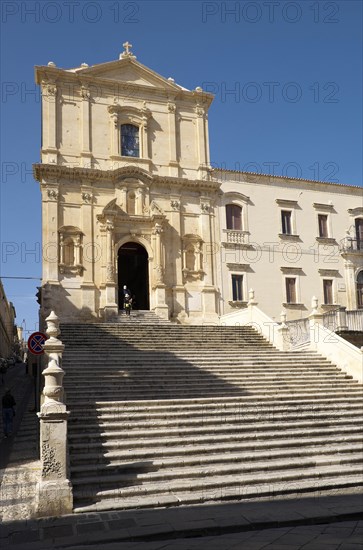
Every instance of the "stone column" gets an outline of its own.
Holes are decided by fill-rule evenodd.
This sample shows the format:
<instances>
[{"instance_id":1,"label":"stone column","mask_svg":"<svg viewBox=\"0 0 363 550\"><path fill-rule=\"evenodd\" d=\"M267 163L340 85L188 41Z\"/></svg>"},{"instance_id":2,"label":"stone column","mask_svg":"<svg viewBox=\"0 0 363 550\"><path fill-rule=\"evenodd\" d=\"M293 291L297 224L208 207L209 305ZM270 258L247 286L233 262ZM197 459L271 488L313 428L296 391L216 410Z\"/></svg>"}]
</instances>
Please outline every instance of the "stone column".
<instances>
[{"instance_id":1,"label":"stone column","mask_svg":"<svg viewBox=\"0 0 363 550\"><path fill-rule=\"evenodd\" d=\"M49 338L44 345L44 350L48 358L48 366L43 372L45 383L43 391L44 400L38 415L40 422L41 479L37 485L36 496L36 511L38 516L57 516L72 513L73 503L72 485L69 479L69 468L67 438L67 422L69 414L64 403L63 380L64 372L60 365L64 346L58 338L59 332L59 320L53 311L46 320L47 324L46 332Z\"/></svg>"},{"instance_id":2,"label":"stone column","mask_svg":"<svg viewBox=\"0 0 363 550\"><path fill-rule=\"evenodd\" d=\"M173 297L173 310L172 317L175 319L179 318L182 322L186 315L186 293L183 281L183 275L182 271L185 260L184 258L185 252L181 238L181 234L182 230L181 225L181 195L170 195L170 202L171 209L170 218L170 225L173 227L171 249L170 247L171 260L175 270L174 274Z\"/></svg>"},{"instance_id":3,"label":"stone column","mask_svg":"<svg viewBox=\"0 0 363 550\"><path fill-rule=\"evenodd\" d=\"M94 236L93 213L93 191L91 186L83 185L81 189L82 202L81 213L83 237L82 264L84 268L83 275L83 280L81 285L82 291L82 307L95 315L95 286L94 281L95 261L101 262L101 250L97 249L96 246L100 247L100 244L95 242Z\"/></svg>"},{"instance_id":4,"label":"stone column","mask_svg":"<svg viewBox=\"0 0 363 550\"><path fill-rule=\"evenodd\" d=\"M58 248L58 230L59 226L58 217L58 203L59 195L58 184L50 184L43 187L42 213L43 219L43 282L48 282L51 284L58 284L58 265L59 261Z\"/></svg>"},{"instance_id":5,"label":"stone column","mask_svg":"<svg viewBox=\"0 0 363 550\"><path fill-rule=\"evenodd\" d=\"M216 289L214 285L214 270L213 259L214 249L212 241L212 237L210 219L211 206L209 197L200 197L200 204L201 211L200 218L200 231L203 243L203 261L204 283L202 290L203 310L203 314L209 318L212 318L217 315L216 308Z\"/></svg>"},{"instance_id":6,"label":"stone column","mask_svg":"<svg viewBox=\"0 0 363 550\"><path fill-rule=\"evenodd\" d=\"M113 236L114 226L111 221L107 221L106 226L106 294L105 315L106 319L113 317L118 314L118 307L116 299L116 291L117 285L115 281L114 253L113 248Z\"/></svg>"},{"instance_id":7,"label":"stone column","mask_svg":"<svg viewBox=\"0 0 363 550\"><path fill-rule=\"evenodd\" d=\"M163 231L162 226L158 223L156 223L154 228L155 250L154 278L155 302L156 306L155 311L156 314L163 318L168 319L169 315L168 309L169 309L166 303L166 288L164 282L164 271L162 247L161 236Z\"/></svg>"}]
</instances>

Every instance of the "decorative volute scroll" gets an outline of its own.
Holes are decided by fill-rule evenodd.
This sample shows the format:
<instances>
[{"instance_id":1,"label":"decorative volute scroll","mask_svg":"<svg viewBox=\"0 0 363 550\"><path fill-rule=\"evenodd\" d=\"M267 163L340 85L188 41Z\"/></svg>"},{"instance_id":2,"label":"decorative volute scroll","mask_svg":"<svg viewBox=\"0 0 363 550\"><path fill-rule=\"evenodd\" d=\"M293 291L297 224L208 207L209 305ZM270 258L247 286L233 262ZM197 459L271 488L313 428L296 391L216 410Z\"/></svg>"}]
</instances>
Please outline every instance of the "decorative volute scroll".
<instances>
[{"instance_id":1,"label":"decorative volute scroll","mask_svg":"<svg viewBox=\"0 0 363 550\"><path fill-rule=\"evenodd\" d=\"M204 275L203 266L203 258L202 249L203 241L200 236L192 234L188 234L183 236L183 275L184 281L202 280Z\"/></svg>"}]
</instances>

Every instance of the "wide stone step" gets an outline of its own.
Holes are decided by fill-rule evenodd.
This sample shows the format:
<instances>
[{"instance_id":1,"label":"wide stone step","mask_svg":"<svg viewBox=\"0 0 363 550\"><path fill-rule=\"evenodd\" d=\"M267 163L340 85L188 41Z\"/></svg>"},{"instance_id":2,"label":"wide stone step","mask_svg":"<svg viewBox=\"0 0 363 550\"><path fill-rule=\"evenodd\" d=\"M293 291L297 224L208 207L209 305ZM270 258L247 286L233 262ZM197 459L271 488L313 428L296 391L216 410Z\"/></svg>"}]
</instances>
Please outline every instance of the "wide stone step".
<instances>
[{"instance_id":1,"label":"wide stone step","mask_svg":"<svg viewBox=\"0 0 363 550\"><path fill-rule=\"evenodd\" d=\"M71 414L69 421L69 425L72 430L85 433L90 432L106 432L114 430L125 431L144 429L152 430L166 428L174 429L175 428L209 426L217 426L219 422L221 425L225 426L243 423L249 424L253 422L256 423L256 429L260 429L260 425L270 420L287 424L297 423L301 426L303 421L318 422L328 422L333 425L337 421L345 421L349 423L362 419L362 408L355 411L349 410L336 411L288 412L275 413L270 415L268 413L246 414L242 411L227 414L222 411L216 412L215 415L206 413L198 418L190 418L190 415L183 418L169 414L167 419L161 417L157 418L153 418L148 415L144 415L144 420L140 420L140 415L136 418L131 415L121 417L120 415L99 415L96 422L93 416L89 414L86 419L78 415Z\"/></svg>"},{"instance_id":2,"label":"wide stone step","mask_svg":"<svg viewBox=\"0 0 363 550\"><path fill-rule=\"evenodd\" d=\"M103 384L102 392L110 389L123 388L127 386L133 385L138 388L145 386L149 386L149 388L158 388L163 387L168 389L175 388L177 391L181 387L190 388L204 386L214 389L218 385L223 385L225 382L238 386L258 388L266 387L267 383L273 386L284 386L295 387L304 384L308 385L312 387L321 385L330 386L347 383L351 378L345 375L337 376L333 378L322 375L313 377L307 376L299 376L288 378L274 377L270 376L256 377L239 375L231 376L222 375L211 378L211 374L208 378L208 373L201 375L190 373L188 385L185 384L185 377L179 377L170 375L163 377L162 381L152 376L143 376L131 373L110 377L96 377L92 379L92 384L86 381L82 382L81 381L69 378L65 387L71 390L75 387L86 387L88 392L98 392L101 380ZM351 383L355 385L358 383L354 381Z\"/></svg>"},{"instance_id":3,"label":"wide stone step","mask_svg":"<svg viewBox=\"0 0 363 550\"><path fill-rule=\"evenodd\" d=\"M257 438L270 432L274 433L276 438L281 431L295 435L297 430L301 430L303 434L310 429L314 434L317 429L322 430L336 428L337 432L343 425L345 430L352 426L352 430L361 430L363 435L363 416L361 415L356 418L352 418L319 420L313 419L302 421L284 421L283 426L276 426L276 422L256 422L252 424L238 422L237 425L231 424L225 422L220 425L213 423L208 425L179 427L172 427L170 426L162 427L158 425L152 426L148 426L143 430L135 427L127 428L127 426L116 426L112 429L102 429L101 425L97 425L92 428L87 429L86 426L81 432L79 429L71 430L69 436L69 441L85 442L103 440L107 439L108 443L114 440L122 441L126 439L129 443L133 438L155 438L166 437L170 442L170 438L180 437L184 439L186 437L223 434L224 436L235 434Z\"/></svg>"},{"instance_id":4,"label":"wide stone step","mask_svg":"<svg viewBox=\"0 0 363 550\"><path fill-rule=\"evenodd\" d=\"M270 482L264 483L260 482L256 485L251 486L241 485L238 480L231 484L218 487L210 487L206 486L200 491L195 491L193 485L175 494L168 492L158 494L157 497L143 495L141 499L139 494L127 498L119 493L111 499L89 504L84 503L76 504L74 509L75 513L99 512L109 510L141 508L152 508L195 504L205 502L231 501L267 497L272 498L278 495L294 495L298 498L302 495L325 490L335 491L344 488L358 487L362 485L362 475L348 474L342 478L338 478L334 475L320 479L315 478L295 480L285 480L278 482Z\"/></svg>"},{"instance_id":5,"label":"wide stone step","mask_svg":"<svg viewBox=\"0 0 363 550\"><path fill-rule=\"evenodd\" d=\"M279 437L289 438L293 439L297 437L303 438L320 437L332 435L349 435L358 434L362 437L363 433L361 425L345 425L343 422L342 425L333 426L298 428L289 428L272 426L271 428L259 431L247 431L246 433L239 430L227 430L219 434L214 432L208 432L204 435L196 434L194 436L191 430L186 433L175 435L169 435L167 430L157 435L154 433L151 439L147 439L147 432L133 433L134 432L124 433L122 438L111 433L104 441L101 434L97 434L93 441L88 441L87 434L83 443L79 434L70 435L70 450L80 452L88 452L99 448L108 449L116 448L121 449L134 449L150 447L163 447L165 448L179 445L182 439L184 446L192 445L228 442L268 441L275 440ZM79 442L72 444L72 439Z\"/></svg>"},{"instance_id":6,"label":"wide stone step","mask_svg":"<svg viewBox=\"0 0 363 550\"><path fill-rule=\"evenodd\" d=\"M82 500L124 498L132 496L156 495L169 492L175 495L180 491L203 491L207 489L214 489L221 490L221 488L230 486L251 487L269 483L287 482L302 480L319 480L323 485L323 478L334 478L346 488L346 479L353 476L359 477L358 486L363 486L362 469L361 464L344 464L344 473L340 465L324 466L315 466L304 468L263 472L244 473L239 476L233 475L209 475L203 478L183 479L176 479L171 483L159 481L136 484L136 480L128 486L102 490L96 488L74 487L74 495L78 501Z\"/></svg>"},{"instance_id":7,"label":"wide stone step","mask_svg":"<svg viewBox=\"0 0 363 550\"><path fill-rule=\"evenodd\" d=\"M144 396L144 399L151 394L156 398L169 397L194 397L211 394L230 395L234 390L236 393L247 392L255 396L274 395L277 391L282 395L302 393L302 388L305 388L304 394L308 396L314 394L318 396L320 392L331 392L336 391L338 394L344 391L360 391L359 385L349 385L345 380L328 382L314 382L311 389L306 389L306 383L297 381L289 384L279 381L272 382L261 385L253 383L244 382L241 386L223 383L223 380L217 379L212 383L209 381L191 386L191 384L178 384L174 382L163 387L163 382L152 384L147 384L142 380L138 383L134 380L129 380L125 379L122 385L118 388L113 385L109 387L85 388L76 388L73 386L66 386L67 397L70 401L74 395L78 398L86 397L90 400L101 400L104 398L119 398L122 390L127 391L127 395L121 395L125 400Z\"/></svg>"},{"instance_id":8,"label":"wide stone step","mask_svg":"<svg viewBox=\"0 0 363 550\"><path fill-rule=\"evenodd\" d=\"M86 403L81 403L77 400L70 402L73 408L79 410L86 410L109 411L125 411L128 413L145 412L146 408L150 413L159 412L166 414L171 410L175 412L201 412L215 408L222 410L234 407L247 407L250 409L260 410L261 407L273 410L276 407L305 407L331 405L341 405L348 406L352 403L362 405L363 389L359 384L357 392L352 390L342 395L335 392L320 394L317 398L303 394L291 396L287 395L283 396L275 394L273 399L263 396L225 396L203 397L188 399L174 399L156 400L152 399L136 400L122 400L106 401L98 400ZM92 409L88 408L91 404Z\"/></svg>"},{"instance_id":9,"label":"wide stone step","mask_svg":"<svg viewBox=\"0 0 363 550\"><path fill-rule=\"evenodd\" d=\"M304 454L304 449L317 446L320 450L324 445L329 453L331 447L342 444L362 445L362 434L340 434L334 433L325 435L323 444L320 435L310 436L302 436L295 438L282 438L278 440L271 439L262 441L258 440L252 441L239 441L233 438L226 441L217 440L212 442L208 442L189 444L179 441L179 445L155 447L125 448L103 448L99 451L96 446L85 451L73 450L70 456L72 466L79 464L97 464L112 463L116 461L147 460L165 459L169 457L179 457L180 461L187 457L201 457L202 461L206 455L229 452L233 453L240 452L251 452L256 453L286 450L288 452L294 450Z\"/></svg>"},{"instance_id":10,"label":"wide stone step","mask_svg":"<svg viewBox=\"0 0 363 550\"><path fill-rule=\"evenodd\" d=\"M191 373L190 365L177 367L170 364L170 368L162 366L144 366L132 365L123 362L111 369L100 369L96 367L91 368L86 372L86 364L82 373L81 367L76 371L67 371L68 379L74 382L84 381L85 382L94 381L96 376L103 379L119 379L129 375L141 377L147 376L152 377L158 374L171 377L176 380L185 380L185 375L187 374L197 379L204 379L209 375L233 378L238 377L249 379L253 379L257 381L266 379L273 380L279 379L290 380L295 378L304 379L318 380L322 378L329 380L333 379L352 379L352 377L343 371L331 371L322 369L300 370L294 371L273 369L236 367L228 369L209 368L209 366L195 367ZM88 375L89 371L92 371L92 379Z\"/></svg>"},{"instance_id":11,"label":"wide stone step","mask_svg":"<svg viewBox=\"0 0 363 550\"><path fill-rule=\"evenodd\" d=\"M248 360L241 358L225 358L219 362L217 357L210 359L206 358L203 360L187 357L163 356L140 357L139 354L133 354L123 354L111 356L108 355L97 357L90 355L88 358L84 357L79 361L77 357L67 358L63 361L63 366L72 369L75 374L81 373L87 366L95 370L102 368L105 372L117 370L121 364L146 370L151 367L167 370L171 368L172 370L181 369L186 366L192 364L197 368L209 368L217 370L226 371L240 369L251 370L255 369L257 372L272 371L293 373L301 371L314 372L318 372L323 371L332 373L341 371L327 362L313 361L297 361L293 363L287 360L270 358L272 360L255 358ZM74 365L77 360L77 366Z\"/></svg>"},{"instance_id":12,"label":"wide stone step","mask_svg":"<svg viewBox=\"0 0 363 550\"><path fill-rule=\"evenodd\" d=\"M363 405L360 399L355 402L340 401L339 403L332 402L314 403L290 403L286 405L263 403L252 406L231 403L221 407L210 405L189 408L185 407L172 406L167 409L163 406L159 407L125 407L125 402L118 406L108 402L108 406L104 406L93 409L89 408L74 407L69 419L70 425L74 421L80 424L85 421L109 424L116 422L126 423L130 421L134 424L138 422L147 424L155 422L176 425L176 423L197 423L201 421L208 422L217 419L225 421L237 421L241 419L250 419L258 421L260 419L271 419L323 417L357 415L361 415L363 411Z\"/></svg>"},{"instance_id":13,"label":"wide stone step","mask_svg":"<svg viewBox=\"0 0 363 550\"><path fill-rule=\"evenodd\" d=\"M86 489L91 485L99 487L103 489L119 487L125 487L136 484L161 482L170 481L173 485L175 480L207 478L214 476L229 476L244 477L252 472L257 475L271 471L271 479L288 470L321 468L327 466L342 465L355 466L363 464L363 453L359 452L341 456L336 455L331 457L321 456L310 458L293 458L289 457L284 460L278 459L240 463L233 462L210 465L187 466L179 467L175 465L171 467L164 464L158 466L154 463L146 464L135 464L117 468L113 466L112 473L102 472L102 477L98 475L81 477L73 476L73 488L77 492L79 488Z\"/></svg>"},{"instance_id":14,"label":"wide stone step","mask_svg":"<svg viewBox=\"0 0 363 550\"><path fill-rule=\"evenodd\" d=\"M362 456L362 444L358 441L349 443L335 443L331 446L320 444L295 448L269 449L244 451L232 450L225 450L219 454L215 452L201 453L194 455L178 455L147 460L132 461L132 457L128 456L122 459L122 455L103 462L95 462L95 454L89 462L81 461L81 465L73 464L78 457L73 457L71 466L72 474L78 479L96 474L101 476L116 472L120 473L131 470L145 469L146 472L149 467L152 471L164 468L176 468L180 467L216 465L228 463L237 463L254 466L259 461L286 460L304 458L314 459L341 456L342 458L354 455Z\"/></svg>"}]
</instances>

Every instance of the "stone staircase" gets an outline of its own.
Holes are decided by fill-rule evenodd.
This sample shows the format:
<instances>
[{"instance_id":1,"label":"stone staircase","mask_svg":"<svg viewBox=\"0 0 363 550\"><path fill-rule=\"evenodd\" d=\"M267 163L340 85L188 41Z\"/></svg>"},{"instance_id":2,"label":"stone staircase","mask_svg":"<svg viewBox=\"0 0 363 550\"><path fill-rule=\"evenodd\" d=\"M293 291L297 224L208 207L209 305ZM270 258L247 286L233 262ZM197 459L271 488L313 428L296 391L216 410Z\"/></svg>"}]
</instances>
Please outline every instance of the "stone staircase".
<instances>
[{"instance_id":1,"label":"stone staircase","mask_svg":"<svg viewBox=\"0 0 363 550\"><path fill-rule=\"evenodd\" d=\"M155 314L153 311L145 310L131 310L130 316L126 315L125 310L120 310L118 316L111 322L120 323L135 324L139 325L140 324L165 325L169 325L171 324L169 320L163 319Z\"/></svg>"},{"instance_id":2,"label":"stone staircase","mask_svg":"<svg viewBox=\"0 0 363 550\"><path fill-rule=\"evenodd\" d=\"M87 325L75 324L62 325L61 337L66 347L63 360L67 405L71 412L69 427L69 445L75 512L166 506L300 494L318 491L361 488L363 484L362 419L362 387L334 365L313 352L279 352L250 327L182 326L169 323L157 324L136 323L128 322Z\"/></svg>"}]
</instances>

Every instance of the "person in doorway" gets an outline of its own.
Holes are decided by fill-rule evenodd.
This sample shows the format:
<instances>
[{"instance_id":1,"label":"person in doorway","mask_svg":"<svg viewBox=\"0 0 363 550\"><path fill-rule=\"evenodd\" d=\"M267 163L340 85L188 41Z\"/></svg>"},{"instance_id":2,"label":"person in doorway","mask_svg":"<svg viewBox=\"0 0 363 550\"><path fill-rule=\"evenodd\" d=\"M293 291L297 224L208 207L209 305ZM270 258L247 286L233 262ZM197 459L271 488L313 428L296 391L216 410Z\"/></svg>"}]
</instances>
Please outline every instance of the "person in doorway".
<instances>
[{"instance_id":1,"label":"person in doorway","mask_svg":"<svg viewBox=\"0 0 363 550\"><path fill-rule=\"evenodd\" d=\"M125 294L124 299L124 304L125 312L127 316L130 316L132 304L132 299L130 295L129 294Z\"/></svg>"},{"instance_id":2,"label":"person in doorway","mask_svg":"<svg viewBox=\"0 0 363 550\"><path fill-rule=\"evenodd\" d=\"M9 388L7 388L2 398L2 404L3 426L4 434L5 438L12 435L13 429L13 419L15 415L14 408L16 404L15 400Z\"/></svg>"},{"instance_id":3,"label":"person in doorway","mask_svg":"<svg viewBox=\"0 0 363 550\"><path fill-rule=\"evenodd\" d=\"M131 296L131 292L128 288L127 285L124 285L123 288L123 307L125 311L126 315L127 314L126 301L125 299L127 295L128 297L128 301Z\"/></svg>"}]
</instances>

